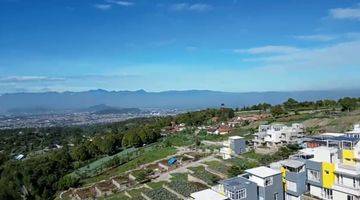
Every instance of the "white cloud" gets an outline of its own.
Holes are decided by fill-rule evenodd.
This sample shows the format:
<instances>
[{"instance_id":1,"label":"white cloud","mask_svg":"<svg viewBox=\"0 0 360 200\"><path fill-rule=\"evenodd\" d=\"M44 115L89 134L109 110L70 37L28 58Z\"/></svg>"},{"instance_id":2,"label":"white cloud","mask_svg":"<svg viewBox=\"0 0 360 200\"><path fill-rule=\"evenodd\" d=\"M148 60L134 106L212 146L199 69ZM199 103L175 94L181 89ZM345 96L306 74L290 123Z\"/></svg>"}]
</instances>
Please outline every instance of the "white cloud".
<instances>
[{"instance_id":1,"label":"white cloud","mask_svg":"<svg viewBox=\"0 0 360 200\"><path fill-rule=\"evenodd\" d=\"M213 7L207 4L192 4L194 5L190 5L189 10L198 11L205 11L213 9L211 8Z\"/></svg>"},{"instance_id":2,"label":"white cloud","mask_svg":"<svg viewBox=\"0 0 360 200\"><path fill-rule=\"evenodd\" d=\"M113 0L107 0L106 2L115 4L121 6L133 6L134 4L134 2L127 1Z\"/></svg>"},{"instance_id":3,"label":"white cloud","mask_svg":"<svg viewBox=\"0 0 360 200\"><path fill-rule=\"evenodd\" d=\"M256 61L261 63L265 66L277 67L284 68L294 68L298 69L307 68L324 68L324 73L326 73L326 69L330 67L353 67L360 68L360 58L357 53L360 52L360 40L353 40L355 41L343 42L332 45L324 47L314 48L309 48L299 49L296 51L281 55L263 56L263 57L247 59L247 61Z\"/></svg>"},{"instance_id":4,"label":"white cloud","mask_svg":"<svg viewBox=\"0 0 360 200\"><path fill-rule=\"evenodd\" d=\"M197 3L197 4L179 3L178 4L174 4L170 6L171 11L172 10L179 11L192 11L201 12L208 11L212 9L212 6L208 4Z\"/></svg>"},{"instance_id":5,"label":"white cloud","mask_svg":"<svg viewBox=\"0 0 360 200\"><path fill-rule=\"evenodd\" d=\"M325 42L337 39L338 37L334 35L326 35L319 34L315 35L304 35L294 36L294 38L302 40L312 41L316 41Z\"/></svg>"},{"instance_id":6,"label":"white cloud","mask_svg":"<svg viewBox=\"0 0 360 200\"><path fill-rule=\"evenodd\" d=\"M100 10L104 10L103 11L111 9L113 7L109 4L95 4L94 7Z\"/></svg>"},{"instance_id":7,"label":"white cloud","mask_svg":"<svg viewBox=\"0 0 360 200\"><path fill-rule=\"evenodd\" d=\"M360 6L358 5L357 7L353 8L338 8L332 9L328 12L330 12L330 16L336 19L345 19L360 20Z\"/></svg>"},{"instance_id":8,"label":"white cloud","mask_svg":"<svg viewBox=\"0 0 360 200\"><path fill-rule=\"evenodd\" d=\"M236 53L255 54L286 54L295 52L299 51L299 49L294 47L288 46L280 46L271 45L267 46L257 47L246 49L235 49L234 52Z\"/></svg>"},{"instance_id":9,"label":"white cloud","mask_svg":"<svg viewBox=\"0 0 360 200\"><path fill-rule=\"evenodd\" d=\"M30 82L50 82L63 81L66 79L62 78L54 77L36 76L8 76L4 77L0 77L0 82L3 83L13 83Z\"/></svg>"}]
</instances>

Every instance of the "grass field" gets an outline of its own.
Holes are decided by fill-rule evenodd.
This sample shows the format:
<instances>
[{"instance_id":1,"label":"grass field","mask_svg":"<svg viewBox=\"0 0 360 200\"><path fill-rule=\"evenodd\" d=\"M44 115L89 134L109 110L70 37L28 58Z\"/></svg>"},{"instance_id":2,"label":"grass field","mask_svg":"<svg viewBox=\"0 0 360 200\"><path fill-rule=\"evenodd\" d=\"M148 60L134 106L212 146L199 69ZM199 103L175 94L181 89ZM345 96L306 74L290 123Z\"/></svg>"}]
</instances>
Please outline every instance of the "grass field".
<instances>
[{"instance_id":1,"label":"grass field","mask_svg":"<svg viewBox=\"0 0 360 200\"><path fill-rule=\"evenodd\" d=\"M98 176L96 176L86 179L84 179L82 183L86 185L96 182L101 180L108 179L113 176L119 175L124 172L138 168L140 165L152 162L166 157L172 155L176 153L176 148L172 147L168 147L162 148L151 147L151 149L147 149L138 157L126 163L103 173Z\"/></svg>"},{"instance_id":2,"label":"grass field","mask_svg":"<svg viewBox=\"0 0 360 200\"><path fill-rule=\"evenodd\" d=\"M213 170L222 174L227 175L229 168L228 166L223 163L219 161L210 161L203 163L207 165L208 165L209 168Z\"/></svg>"},{"instance_id":3,"label":"grass field","mask_svg":"<svg viewBox=\"0 0 360 200\"><path fill-rule=\"evenodd\" d=\"M146 184L153 189L158 189L162 188L162 186L166 183L168 182L165 181L162 181L158 182L150 182Z\"/></svg>"},{"instance_id":4,"label":"grass field","mask_svg":"<svg viewBox=\"0 0 360 200\"><path fill-rule=\"evenodd\" d=\"M189 134L185 132L184 133L180 133L172 135L169 136L165 138L164 143L172 146L179 146L177 147L184 146L188 146L194 144L194 136L193 134Z\"/></svg>"},{"instance_id":5,"label":"grass field","mask_svg":"<svg viewBox=\"0 0 360 200\"><path fill-rule=\"evenodd\" d=\"M87 165L76 170L69 175L76 175L82 177L86 177L93 176L105 169L103 165L107 162L116 157L121 157L128 156L128 154L130 154L136 151L136 149L134 148L128 148L130 149L126 149L116 154L111 156L107 156L99 159Z\"/></svg>"}]
</instances>

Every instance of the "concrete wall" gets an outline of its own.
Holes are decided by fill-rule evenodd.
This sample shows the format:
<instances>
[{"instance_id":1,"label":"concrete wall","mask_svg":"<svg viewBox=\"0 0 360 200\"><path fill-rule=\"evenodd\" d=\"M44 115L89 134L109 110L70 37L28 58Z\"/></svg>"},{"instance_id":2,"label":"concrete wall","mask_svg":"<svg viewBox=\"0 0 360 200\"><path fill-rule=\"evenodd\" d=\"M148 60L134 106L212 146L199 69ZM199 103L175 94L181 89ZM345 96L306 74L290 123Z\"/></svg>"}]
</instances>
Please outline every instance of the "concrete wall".
<instances>
[{"instance_id":1,"label":"concrete wall","mask_svg":"<svg viewBox=\"0 0 360 200\"><path fill-rule=\"evenodd\" d=\"M316 197L321 198L321 188L317 186L311 185L310 186L310 194Z\"/></svg>"},{"instance_id":2,"label":"concrete wall","mask_svg":"<svg viewBox=\"0 0 360 200\"><path fill-rule=\"evenodd\" d=\"M312 185L314 185L320 187L323 185L322 178L322 163L314 161L308 160L306 160L306 172L307 174L309 169L311 170L315 170L319 172L320 174L319 173L320 178L320 182L316 182L308 179L307 182Z\"/></svg>"},{"instance_id":3,"label":"concrete wall","mask_svg":"<svg viewBox=\"0 0 360 200\"><path fill-rule=\"evenodd\" d=\"M298 173L292 172L286 172L286 177L285 179L293 182L296 183L296 191L292 191L288 190L286 192L290 194L295 196L299 196L305 193L306 191L306 179L307 181L306 171Z\"/></svg>"},{"instance_id":4,"label":"concrete wall","mask_svg":"<svg viewBox=\"0 0 360 200\"><path fill-rule=\"evenodd\" d=\"M230 140L230 147L233 151L236 154L240 154L245 152L246 150L246 144L244 139L237 139L233 140Z\"/></svg>"},{"instance_id":5,"label":"concrete wall","mask_svg":"<svg viewBox=\"0 0 360 200\"><path fill-rule=\"evenodd\" d=\"M284 200L284 193L283 189L282 178L281 174L279 174L274 176L273 177L273 184L269 186L263 187L259 187L259 197L263 197L264 200L274 200L274 195L276 192L278 196L278 200Z\"/></svg>"}]
</instances>

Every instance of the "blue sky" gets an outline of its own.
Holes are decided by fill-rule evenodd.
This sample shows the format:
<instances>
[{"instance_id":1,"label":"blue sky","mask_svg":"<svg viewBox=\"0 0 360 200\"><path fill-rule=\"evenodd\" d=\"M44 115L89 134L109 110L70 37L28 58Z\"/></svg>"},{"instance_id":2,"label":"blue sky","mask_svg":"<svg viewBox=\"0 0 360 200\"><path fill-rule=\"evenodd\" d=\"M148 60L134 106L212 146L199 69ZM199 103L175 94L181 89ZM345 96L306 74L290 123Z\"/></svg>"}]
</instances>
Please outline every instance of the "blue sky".
<instances>
[{"instance_id":1,"label":"blue sky","mask_svg":"<svg viewBox=\"0 0 360 200\"><path fill-rule=\"evenodd\" d=\"M139 0L11 0L0 0L0 92L81 91L100 88L110 90L133 90L144 89L148 91L203 89L240 92L253 91L279 91L302 90L341 89L360 88L360 1L340 0L304 0L278 1L266 0L212 0L203 1Z\"/></svg>"}]
</instances>

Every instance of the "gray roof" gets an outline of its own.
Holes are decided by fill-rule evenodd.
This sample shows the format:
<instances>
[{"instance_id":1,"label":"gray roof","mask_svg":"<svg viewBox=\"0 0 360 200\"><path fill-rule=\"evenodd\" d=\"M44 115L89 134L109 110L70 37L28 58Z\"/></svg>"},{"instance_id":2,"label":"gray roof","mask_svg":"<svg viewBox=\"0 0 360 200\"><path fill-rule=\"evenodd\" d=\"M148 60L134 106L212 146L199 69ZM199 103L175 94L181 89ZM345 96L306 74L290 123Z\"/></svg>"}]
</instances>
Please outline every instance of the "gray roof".
<instances>
[{"instance_id":1,"label":"gray roof","mask_svg":"<svg viewBox=\"0 0 360 200\"><path fill-rule=\"evenodd\" d=\"M287 159L289 160L285 160L281 162L282 164L282 165L293 168L298 168L306 164L305 163L305 162L299 160L291 159Z\"/></svg>"},{"instance_id":2,"label":"gray roof","mask_svg":"<svg viewBox=\"0 0 360 200\"><path fill-rule=\"evenodd\" d=\"M241 177L236 177L220 181L218 182L223 185L228 190L236 190L241 188L245 188L247 186L251 184L256 184L251 181L245 178L240 176Z\"/></svg>"},{"instance_id":3,"label":"gray roof","mask_svg":"<svg viewBox=\"0 0 360 200\"><path fill-rule=\"evenodd\" d=\"M319 135L321 136L316 136L308 137L315 140L319 140L322 141L320 140L327 141L325 140L334 141L345 141L352 142L356 143L360 141L360 138L356 138L344 136L335 136Z\"/></svg>"}]
</instances>

